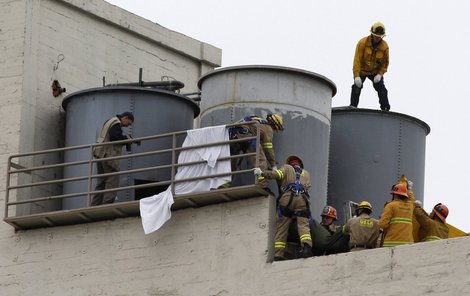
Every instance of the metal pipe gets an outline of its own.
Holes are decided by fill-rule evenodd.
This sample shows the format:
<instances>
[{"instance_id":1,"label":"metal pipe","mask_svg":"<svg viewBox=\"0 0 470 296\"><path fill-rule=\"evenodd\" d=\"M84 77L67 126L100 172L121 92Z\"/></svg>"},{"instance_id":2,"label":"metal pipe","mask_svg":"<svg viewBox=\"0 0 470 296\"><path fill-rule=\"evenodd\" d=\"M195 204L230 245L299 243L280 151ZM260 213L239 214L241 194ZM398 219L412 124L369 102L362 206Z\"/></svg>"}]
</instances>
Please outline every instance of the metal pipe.
<instances>
[{"instance_id":1,"label":"metal pipe","mask_svg":"<svg viewBox=\"0 0 470 296\"><path fill-rule=\"evenodd\" d=\"M173 91L178 90L184 87L184 83L179 81L174 80L176 81L171 80L173 81L158 81L144 82L144 81L128 83L124 83L110 84L106 85L106 87L125 86L149 87L160 89L164 89Z\"/></svg>"}]
</instances>

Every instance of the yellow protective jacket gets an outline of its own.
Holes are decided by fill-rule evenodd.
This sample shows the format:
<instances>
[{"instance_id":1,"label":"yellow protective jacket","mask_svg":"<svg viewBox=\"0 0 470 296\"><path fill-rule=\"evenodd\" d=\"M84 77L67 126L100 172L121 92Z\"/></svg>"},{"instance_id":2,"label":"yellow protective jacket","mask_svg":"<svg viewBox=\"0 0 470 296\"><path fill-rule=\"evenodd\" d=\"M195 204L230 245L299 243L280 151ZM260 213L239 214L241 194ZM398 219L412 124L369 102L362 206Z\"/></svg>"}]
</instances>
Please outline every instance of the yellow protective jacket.
<instances>
[{"instance_id":1,"label":"yellow protective jacket","mask_svg":"<svg viewBox=\"0 0 470 296\"><path fill-rule=\"evenodd\" d=\"M418 238L420 242L438 240L443 239L447 239L449 230L447 226L439 220L431 218L420 206L415 206L413 213L417 220L420 225L419 237Z\"/></svg>"},{"instance_id":2,"label":"yellow protective jacket","mask_svg":"<svg viewBox=\"0 0 470 296\"><path fill-rule=\"evenodd\" d=\"M389 63L389 48L387 43L382 39L375 49L372 45L371 35L361 39L357 44L354 59L353 67L353 71L354 77L375 75L379 74L383 76L387 71Z\"/></svg>"},{"instance_id":3,"label":"yellow protective jacket","mask_svg":"<svg viewBox=\"0 0 470 296\"><path fill-rule=\"evenodd\" d=\"M257 128L261 129L260 130L260 141L261 147L265 154L267 160L271 166L271 167L276 166L276 161L275 154L273 146L273 136L274 132L272 127L263 119L259 117L255 116L251 116L251 120L260 122L260 124L243 126L246 128L248 128L253 135L257 135Z\"/></svg>"},{"instance_id":4,"label":"yellow protective jacket","mask_svg":"<svg viewBox=\"0 0 470 296\"><path fill-rule=\"evenodd\" d=\"M271 179L276 179L281 180L281 187L284 187L289 184L295 183L296 175L294 167L287 164L285 164L278 169L273 171L265 171L263 174L266 178ZM303 168L300 174L300 183L307 191L311 186L311 180L310 175L308 171Z\"/></svg>"},{"instance_id":5,"label":"yellow protective jacket","mask_svg":"<svg viewBox=\"0 0 470 296\"><path fill-rule=\"evenodd\" d=\"M352 249L355 245L356 246L371 248L376 248L378 239L380 234L380 228L378 224L378 220L371 217L366 213L362 213L362 214L356 217L349 219L346 224L343 228L343 233L350 234L349 245Z\"/></svg>"},{"instance_id":6,"label":"yellow protective jacket","mask_svg":"<svg viewBox=\"0 0 470 296\"><path fill-rule=\"evenodd\" d=\"M414 205L411 201L408 200L394 199L386 205L379 221L379 227L384 231L383 246L386 247L391 247L406 244L410 244L414 242L413 235L412 221Z\"/></svg>"}]
</instances>

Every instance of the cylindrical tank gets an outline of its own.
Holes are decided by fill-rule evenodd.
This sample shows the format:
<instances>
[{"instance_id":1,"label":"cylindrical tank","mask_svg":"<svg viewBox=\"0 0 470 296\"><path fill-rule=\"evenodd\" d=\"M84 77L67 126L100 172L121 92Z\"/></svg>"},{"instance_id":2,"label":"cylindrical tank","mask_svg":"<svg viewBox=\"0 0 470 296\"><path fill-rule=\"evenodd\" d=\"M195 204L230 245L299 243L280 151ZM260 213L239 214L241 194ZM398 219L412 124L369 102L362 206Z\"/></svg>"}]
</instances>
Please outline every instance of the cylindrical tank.
<instances>
[{"instance_id":1,"label":"cylindrical tank","mask_svg":"<svg viewBox=\"0 0 470 296\"><path fill-rule=\"evenodd\" d=\"M339 215L344 214L344 206L346 201L360 202L364 200L369 201L372 205L374 210L372 215L377 218L381 213L385 202L391 200L390 190L403 174L414 183L413 190L416 199L423 201L425 170L425 140L430 131L430 127L424 122L411 116L394 112L386 112L378 110L345 108L333 108L332 115L328 188L328 202L338 210ZM339 217L342 222L344 217Z\"/></svg>"},{"instance_id":2,"label":"cylindrical tank","mask_svg":"<svg viewBox=\"0 0 470 296\"><path fill-rule=\"evenodd\" d=\"M134 114L135 120L132 126L123 129L124 133L130 134L135 138L192 129L195 116L199 116L199 108L193 100L170 91L139 87L121 86L88 89L76 92L65 97L62 103L63 107L66 111L66 119L65 142L66 147L95 143L104 122L111 117L126 111L130 111ZM132 176L128 175L120 175L120 186L134 185L170 179L170 169L139 173ZM134 169L171 163L171 153L144 157L139 157L120 161L121 170ZM171 137L164 140L152 140L143 142L140 146L132 145L132 153L137 153L171 148L172 142ZM152 194L151 190L143 190L131 190L118 193L118 201L127 201L141 198ZM64 194L88 191L88 181L78 181L76 182L65 182L63 190ZM90 151L84 150L73 150L65 153L65 163L88 159ZM64 178L88 175L89 166L72 166L64 169ZM64 199L62 208L67 209L87 206L86 198L80 196ZM162 191L164 188L154 188L153 190ZM128 153L123 146L123 155Z\"/></svg>"},{"instance_id":3,"label":"cylindrical tank","mask_svg":"<svg viewBox=\"0 0 470 296\"><path fill-rule=\"evenodd\" d=\"M273 142L277 160L281 166L289 155L296 154L303 159L305 167L311 174L313 186L310 190L312 213L319 213L326 202L328 154L331 112L331 100L337 91L334 83L325 77L315 73L298 69L275 66L253 65L222 68L208 73L201 77L198 83L201 93L201 126L205 127L210 126L235 122L248 115L256 115L265 118L268 113L279 113L283 115L285 131L275 134ZM277 193L277 189L272 180L272 190ZM253 176L249 182L253 183Z\"/></svg>"}]
</instances>

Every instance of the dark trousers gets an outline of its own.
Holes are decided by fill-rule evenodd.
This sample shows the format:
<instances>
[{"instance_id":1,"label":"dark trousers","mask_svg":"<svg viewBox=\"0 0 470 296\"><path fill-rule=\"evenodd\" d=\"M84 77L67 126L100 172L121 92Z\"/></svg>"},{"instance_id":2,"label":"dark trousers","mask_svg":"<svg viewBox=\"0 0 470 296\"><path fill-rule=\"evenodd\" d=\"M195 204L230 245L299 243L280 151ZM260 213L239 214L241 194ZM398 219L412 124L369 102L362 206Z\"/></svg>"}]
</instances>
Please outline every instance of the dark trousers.
<instances>
[{"instance_id":1,"label":"dark trousers","mask_svg":"<svg viewBox=\"0 0 470 296\"><path fill-rule=\"evenodd\" d=\"M376 75L371 75L369 76L361 76L362 83L365 84L364 83L366 79L367 78L372 81L374 89L377 91L381 110L390 110L390 105L388 99L388 92L384 84L384 80L382 76L382 79L377 83L373 83L373 79ZM354 84L353 83L352 87L350 103L351 106L357 107L359 103L359 99L363 85L360 89Z\"/></svg>"},{"instance_id":2,"label":"dark trousers","mask_svg":"<svg viewBox=\"0 0 470 296\"><path fill-rule=\"evenodd\" d=\"M96 187L95 188L96 191L101 190L117 188L119 185L119 175L113 176L107 176L98 178ZM93 206L97 205L113 203L118 192L106 192L104 193L98 193L93 196L91 204ZM103 174L110 173L120 171L116 167L115 161L103 161L101 162L97 162L97 174Z\"/></svg>"}]
</instances>

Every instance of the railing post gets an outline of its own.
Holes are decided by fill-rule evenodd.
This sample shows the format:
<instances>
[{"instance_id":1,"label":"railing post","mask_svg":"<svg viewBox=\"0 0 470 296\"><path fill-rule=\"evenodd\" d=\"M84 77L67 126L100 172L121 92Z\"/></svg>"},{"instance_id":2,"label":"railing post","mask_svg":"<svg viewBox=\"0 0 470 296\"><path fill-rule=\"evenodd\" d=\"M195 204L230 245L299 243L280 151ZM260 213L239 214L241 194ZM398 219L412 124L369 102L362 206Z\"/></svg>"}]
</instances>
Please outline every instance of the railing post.
<instances>
[{"instance_id":1,"label":"railing post","mask_svg":"<svg viewBox=\"0 0 470 296\"><path fill-rule=\"evenodd\" d=\"M259 161L260 151L260 147L262 147L260 141L260 127L258 123L255 123L257 131L256 138L256 152L255 167L259 167Z\"/></svg>"},{"instance_id":2,"label":"railing post","mask_svg":"<svg viewBox=\"0 0 470 296\"><path fill-rule=\"evenodd\" d=\"M91 198L90 193L92 190L92 180L91 176L93 175L93 157L94 159L93 152L93 145L90 145L89 164L88 184L87 201L87 206L89 207L91 204Z\"/></svg>"},{"instance_id":3,"label":"railing post","mask_svg":"<svg viewBox=\"0 0 470 296\"><path fill-rule=\"evenodd\" d=\"M172 140L172 154L171 159L172 157L171 164L171 177L170 181L171 191L174 196L175 193L175 179L176 171L175 167L176 161L176 151L175 153L176 145L176 135L177 134L173 133Z\"/></svg>"},{"instance_id":4,"label":"railing post","mask_svg":"<svg viewBox=\"0 0 470 296\"><path fill-rule=\"evenodd\" d=\"M6 185L5 196L5 203L4 218L8 218L8 213L9 193L10 181L11 157L8 158L7 167Z\"/></svg>"}]
</instances>

